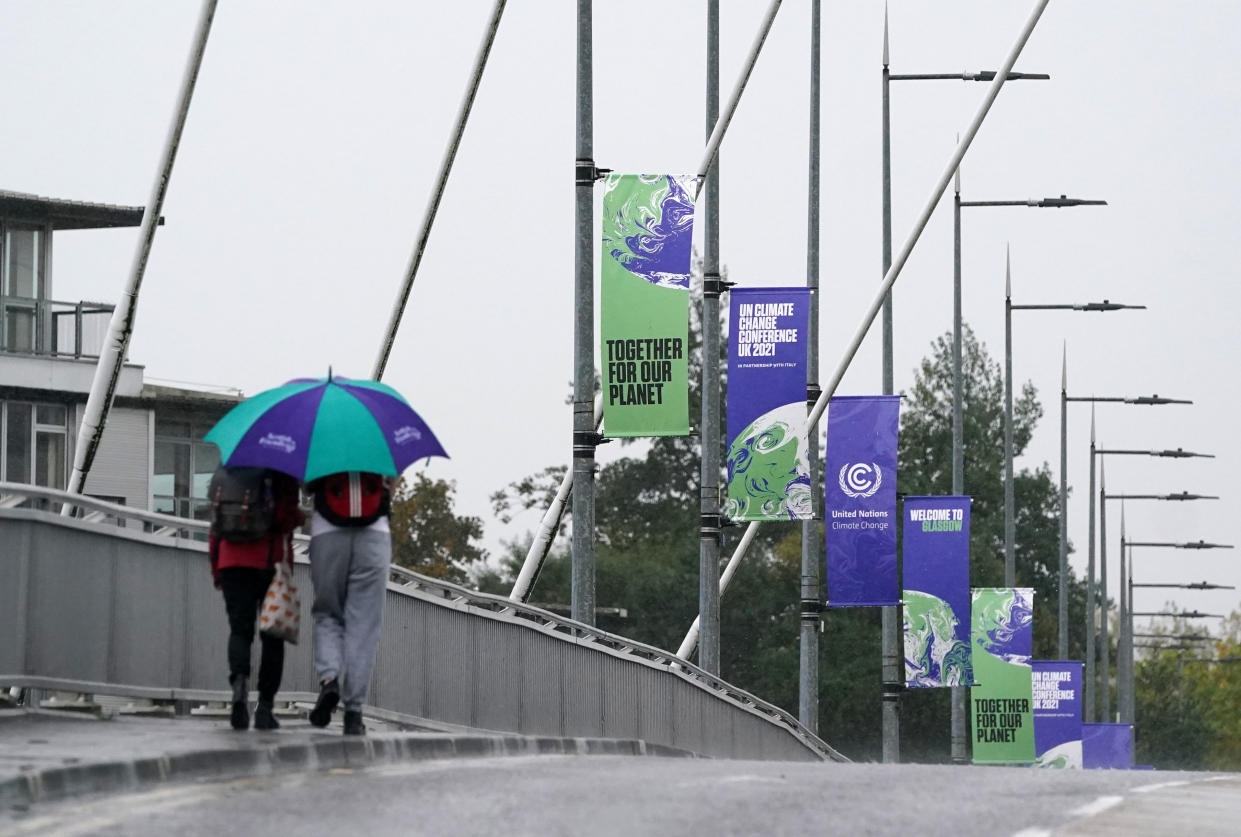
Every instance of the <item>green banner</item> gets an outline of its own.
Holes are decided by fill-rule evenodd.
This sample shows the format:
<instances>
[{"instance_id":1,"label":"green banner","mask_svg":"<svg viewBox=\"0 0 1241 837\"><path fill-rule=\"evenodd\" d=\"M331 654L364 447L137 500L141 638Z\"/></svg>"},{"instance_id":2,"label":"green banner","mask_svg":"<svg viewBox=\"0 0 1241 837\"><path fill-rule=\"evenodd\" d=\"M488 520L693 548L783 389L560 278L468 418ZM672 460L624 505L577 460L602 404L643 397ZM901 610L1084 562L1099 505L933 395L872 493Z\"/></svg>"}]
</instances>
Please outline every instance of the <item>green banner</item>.
<instances>
[{"instance_id":1,"label":"green banner","mask_svg":"<svg viewBox=\"0 0 1241 837\"><path fill-rule=\"evenodd\" d=\"M603 199L600 296L600 323L604 435L608 437L646 437L689 434L688 357L689 288L693 210L692 177L611 174L607 177Z\"/></svg>"},{"instance_id":2,"label":"green banner","mask_svg":"<svg viewBox=\"0 0 1241 837\"><path fill-rule=\"evenodd\" d=\"M976 685L971 688L971 737L973 744L973 762L977 764L1031 764L1035 759L1031 654L1032 650L1032 614L1033 590L1029 588L976 588L971 591L973 670Z\"/></svg>"}]
</instances>

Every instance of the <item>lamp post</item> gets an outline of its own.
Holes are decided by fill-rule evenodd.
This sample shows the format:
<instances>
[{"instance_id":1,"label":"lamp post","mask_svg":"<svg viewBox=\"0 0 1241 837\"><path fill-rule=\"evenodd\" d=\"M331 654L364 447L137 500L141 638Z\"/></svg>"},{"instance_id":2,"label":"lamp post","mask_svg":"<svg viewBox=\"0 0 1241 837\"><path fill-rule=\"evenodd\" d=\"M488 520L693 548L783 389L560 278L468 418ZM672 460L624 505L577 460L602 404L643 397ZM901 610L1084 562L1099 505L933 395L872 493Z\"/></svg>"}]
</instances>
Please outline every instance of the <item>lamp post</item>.
<instances>
[{"instance_id":1,"label":"lamp post","mask_svg":"<svg viewBox=\"0 0 1241 837\"><path fill-rule=\"evenodd\" d=\"M1107 643L1107 620L1108 616L1106 574L1106 500L1115 499L1173 501L1185 501L1205 499L1220 499L1216 496L1193 494L1186 492L1167 494L1110 494L1106 493L1105 473L1101 463L1100 468L1099 516L1100 578L1100 597L1102 602L1100 647L1101 653L1101 708L1100 717L1106 719L1110 714L1109 656L1110 649ZM1122 552L1121 561L1121 586L1119 627L1123 630L1126 623L1127 609L1125 583L1124 561L1125 557ZM1122 649L1124 640L1123 635L1118 642L1117 657L1117 673L1118 691L1121 683Z\"/></svg>"},{"instance_id":2,"label":"lamp post","mask_svg":"<svg viewBox=\"0 0 1241 837\"><path fill-rule=\"evenodd\" d=\"M1087 723L1095 721L1097 708L1095 695L1096 675L1096 613L1099 598L1095 578L1095 527L1096 515L1095 472L1096 456L1113 455L1141 455L1164 458L1214 458L1213 455L1186 451L1182 448L1155 450L1129 449L1100 449L1096 447L1094 407L1092 403L1091 412L1091 431L1090 442L1088 542L1085 685L1085 719ZM1107 626L1105 618L1101 626L1103 648L1107 648ZM1106 567L1103 566L1101 578L1106 601Z\"/></svg>"},{"instance_id":3,"label":"lamp post","mask_svg":"<svg viewBox=\"0 0 1241 837\"><path fill-rule=\"evenodd\" d=\"M1059 208L1093 205L1107 205L1106 201L1071 198L1067 197L1019 200L962 201L960 191L960 172L958 168L954 183L954 298L952 364L953 405L952 430L953 494L964 494L964 488L959 483L963 471L962 322L961 241L961 209L969 207L1008 207ZM1005 586L1015 586L1015 561L1012 474L1012 459L1006 455L1005 492ZM1012 448L1011 408L1011 305L1006 304L1006 407L1005 444L1007 451ZM1144 306L1114 306L1107 300L1087 306L1017 306L1021 308L1056 307L1078 310L1115 310L1119 308L1144 308ZM1011 259L1006 251L1006 300L1011 297Z\"/></svg>"},{"instance_id":4,"label":"lamp post","mask_svg":"<svg viewBox=\"0 0 1241 837\"><path fill-rule=\"evenodd\" d=\"M1124 689L1118 697L1118 707L1122 722L1133 723L1136 714L1134 672L1134 628L1133 593L1135 587L1190 589L1194 590L1235 589L1235 586L1214 584L1205 581L1188 583L1148 583L1138 584L1133 581L1132 548L1136 546L1182 549L1232 549L1232 545L1210 543L1203 541L1181 543L1167 542L1126 541L1122 533L1121 547L1122 551L1121 580L1127 614L1123 614L1122 630L1124 659L1124 672L1119 685ZM1124 556L1128 547L1128 572L1126 576ZM1118 674L1120 668L1118 658Z\"/></svg>"},{"instance_id":5,"label":"lamp post","mask_svg":"<svg viewBox=\"0 0 1241 837\"><path fill-rule=\"evenodd\" d=\"M1084 402L1095 403L1120 403L1146 406L1176 404L1193 404L1188 400L1166 398L1158 395L1133 397L1072 397L1067 394L1067 351L1062 362L1061 415L1060 523L1058 585L1059 611L1058 645L1062 659L1067 657L1068 637L1067 554L1067 405L1071 402ZM1088 563L1088 576L1092 570ZM1093 435L1093 419L1092 415L1092 439Z\"/></svg>"},{"instance_id":6,"label":"lamp post","mask_svg":"<svg viewBox=\"0 0 1241 837\"><path fill-rule=\"evenodd\" d=\"M1011 259L1006 252L1005 325L1005 471L1004 498L1005 520L1005 586L1015 586L1015 509L1013 468L1014 450L1012 350L1012 311L1017 310L1066 310L1088 312L1101 312L1128 309L1142 309L1146 307L1113 303L1106 299L1101 302L1076 304L1048 304L1014 305L1011 298ZM1062 462L1062 476L1065 469Z\"/></svg>"},{"instance_id":7,"label":"lamp post","mask_svg":"<svg viewBox=\"0 0 1241 837\"><path fill-rule=\"evenodd\" d=\"M928 81L951 80L971 82L993 82L997 74L993 71L934 74L894 74L890 72L888 18L885 6L882 70L882 264L885 277L892 263L891 229L890 81ZM899 703L903 677L899 633L899 608L885 606L882 610L883 761L890 764L899 761ZM966 728L966 687L953 687L951 703L951 745L953 762L966 763L969 759L968 734ZM892 295L890 291L885 295L882 311L882 394L894 394L893 350L893 316ZM1050 80L1048 74L1011 72L1006 75L1007 80ZM957 484L956 471L957 456L954 452L954 494L964 493ZM955 367L959 368L959 348L954 348ZM959 269L956 286L959 291Z\"/></svg>"},{"instance_id":8,"label":"lamp post","mask_svg":"<svg viewBox=\"0 0 1241 837\"><path fill-rule=\"evenodd\" d=\"M1011 297L1011 260L1006 253L1005 325L1005 569L1006 587L1015 584L1015 505L1013 475L1014 441L1012 390L1012 311L1017 310L1063 310L1087 312L1102 312L1131 309L1144 309L1145 306L1114 303L1107 299L1100 302L1068 304L1013 304ZM1067 572L1067 428L1063 401L1067 384L1067 357L1062 360L1062 382L1060 514L1058 585L1059 590L1058 657L1065 660L1068 655L1067 607L1067 588L1064 583ZM1138 399L1076 399L1077 400L1121 401L1128 403L1148 403ZM1075 205L1066 198L1061 198L1065 205Z\"/></svg>"}]
</instances>

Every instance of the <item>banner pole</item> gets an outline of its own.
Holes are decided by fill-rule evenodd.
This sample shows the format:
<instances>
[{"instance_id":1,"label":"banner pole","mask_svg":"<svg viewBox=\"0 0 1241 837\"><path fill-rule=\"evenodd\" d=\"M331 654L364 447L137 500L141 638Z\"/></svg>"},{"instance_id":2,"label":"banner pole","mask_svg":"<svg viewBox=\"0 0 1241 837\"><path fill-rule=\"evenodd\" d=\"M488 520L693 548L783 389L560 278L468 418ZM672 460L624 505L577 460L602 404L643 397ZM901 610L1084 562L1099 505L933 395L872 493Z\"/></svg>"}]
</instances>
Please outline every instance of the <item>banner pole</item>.
<instances>
[{"instance_id":1,"label":"banner pole","mask_svg":"<svg viewBox=\"0 0 1241 837\"><path fill-rule=\"evenodd\" d=\"M373 370L372 379L380 381L385 370L407 302L421 262L442 197L474 103L507 0L496 0L476 56L466 90L460 103L448 144L444 152L430 197L425 208L418 235L406 270L403 284L393 308L383 342Z\"/></svg>"},{"instance_id":2,"label":"banner pole","mask_svg":"<svg viewBox=\"0 0 1241 837\"><path fill-rule=\"evenodd\" d=\"M716 677L720 672L720 628L719 559L721 528L721 509L719 483L720 461L720 328L719 305L723 287L719 270L719 158L717 152L707 169L705 186L707 202L704 235L704 252L701 317L702 335L699 528L699 616L700 628L699 667ZM706 134L709 142L719 119L719 0L707 0L706 85Z\"/></svg>"},{"instance_id":3,"label":"banner pole","mask_svg":"<svg viewBox=\"0 0 1241 837\"><path fill-rule=\"evenodd\" d=\"M765 16L741 74L726 104L724 118L717 120L697 172L698 178L696 198L705 184L707 171L713 161L737 106L782 0L773 0ZM564 500L570 493L574 480L574 469L570 468L556 495L561 504L561 511L556 511L556 499L545 514L539 533L529 551L519 577L528 577L532 583L547 554L553 536L545 533L554 533L558 527ZM530 589L520 590L515 586L509 597L517 601L524 601ZM595 416L594 430L598 431L602 423L602 412L597 410Z\"/></svg>"},{"instance_id":4,"label":"banner pole","mask_svg":"<svg viewBox=\"0 0 1241 837\"><path fill-rule=\"evenodd\" d=\"M814 432L821 418L879 311L888 292L899 276L953 175L973 140L1049 1L1037 0L1034 9L1019 34L1018 38L990 86L978 110L932 191L931 195L916 221L912 232L891 266L831 377L812 408L805 426L807 432ZM721 587L725 588L732 575L729 571L743 557L761 523L751 521L721 577ZM691 638L687 632L686 643Z\"/></svg>"},{"instance_id":5,"label":"banner pole","mask_svg":"<svg viewBox=\"0 0 1241 837\"><path fill-rule=\"evenodd\" d=\"M577 490L572 492L573 517L571 606L573 619L591 626L595 624L594 470L597 435L594 431L595 369L594 356L594 293L593 237L595 230L593 211L594 184L597 174L593 158L593 107L592 0L577 0L577 28L575 200L574 377L573 397L572 470Z\"/></svg>"},{"instance_id":6,"label":"banner pole","mask_svg":"<svg viewBox=\"0 0 1241 837\"><path fill-rule=\"evenodd\" d=\"M819 274L820 176L820 105L821 1L811 0L810 96L807 228L807 263L806 284L810 291L807 339L807 404L818 395ZM823 539L818 522L812 518L802 522L802 540L800 594L800 612L799 721L817 735L819 715L819 634L821 622L820 545ZM818 435L812 431L807 437L812 510L820 508L820 486Z\"/></svg>"},{"instance_id":7,"label":"banner pole","mask_svg":"<svg viewBox=\"0 0 1241 837\"><path fill-rule=\"evenodd\" d=\"M86 480L102 438L134 326L140 290L192 99L218 0L204 0L181 81L176 107L163 147L160 166L143 213L139 238L131 263L128 283L112 315L106 337L102 345L75 446L74 465L67 489L71 493L83 493ZM61 515L71 515L73 507L65 504Z\"/></svg>"}]
</instances>

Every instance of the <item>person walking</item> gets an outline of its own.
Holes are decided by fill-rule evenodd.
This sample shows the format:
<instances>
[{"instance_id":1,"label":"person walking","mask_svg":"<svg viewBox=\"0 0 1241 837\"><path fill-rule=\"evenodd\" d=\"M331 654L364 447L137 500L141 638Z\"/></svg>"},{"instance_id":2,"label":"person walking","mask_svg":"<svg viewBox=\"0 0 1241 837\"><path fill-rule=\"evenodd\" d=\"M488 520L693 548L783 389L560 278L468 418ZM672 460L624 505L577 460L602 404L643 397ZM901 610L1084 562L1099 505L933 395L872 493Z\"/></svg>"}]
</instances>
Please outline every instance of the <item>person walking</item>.
<instances>
[{"instance_id":1,"label":"person walking","mask_svg":"<svg viewBox=\"0 0 1241 837\"><path fill-rule=\"evenodd\" d=\"M347 735L365 735L362 713L372 673L381 626L391 552L389 484L383 476L371 472L339 472L313 481L306 486L313 493L315 510L311 523L310 559L313 588L314 658L321 691L308 719L314 726L326 728L337 705L344 700L343 732Z\"/></svg>"},{"instance_id":2,"label":"person walking","mask_svg":"<svg viewBox=\"0 0 1241 837\"><path fill-rule=\"evenodd\" d=\"M232 698L230 721L233 730L249 728L248 687L251 670L251 651L259 613L278 560L292 562L292 532L306 520L299 506L299 482L291 476L264 468L229 468L221 465L213 476L207 493L213 505L208 547L214 586L222 591L230 627L227 650ZM275 730L280 726L273 713L274 698L281 684L285 641L262 633L257 702L253 721L257 730Z\"/></svg>"}]
</instances>

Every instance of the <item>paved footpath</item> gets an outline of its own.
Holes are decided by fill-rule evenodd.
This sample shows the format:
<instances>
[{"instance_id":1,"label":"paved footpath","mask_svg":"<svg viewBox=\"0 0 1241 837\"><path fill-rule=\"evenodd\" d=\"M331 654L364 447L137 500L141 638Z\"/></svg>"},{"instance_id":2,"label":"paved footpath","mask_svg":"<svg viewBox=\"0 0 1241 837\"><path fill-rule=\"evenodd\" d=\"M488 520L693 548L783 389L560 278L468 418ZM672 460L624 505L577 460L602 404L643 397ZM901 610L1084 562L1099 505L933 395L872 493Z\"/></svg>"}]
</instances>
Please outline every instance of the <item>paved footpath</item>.
<instances>
[{"instance_id":1,"label":"paved footpath","mask_svg":"<svg viewBox=\"0 0 1241 837\"><path fill-rule=\"evenodd\" d=\"M0 709L0 812L27 807L32 803L87 793L134 790L169 781L219 779L297 771L353 768L421 759L479 756L556 754L685 755L682 751L631 740L534 737L494 733L408 731L369 717L367 737L343 737L339 717L327 729L314 728L301 718L280 718L281 730L267 732L231 730L226 717L165 718L121 715L106 720L67 712L29 711Z\"/></svg>"}]
</instances>

